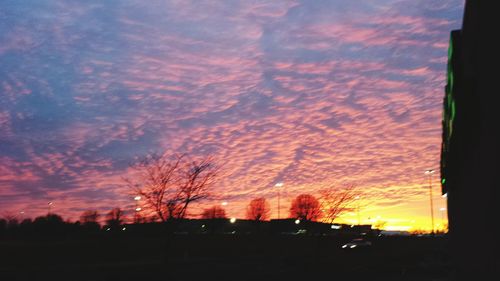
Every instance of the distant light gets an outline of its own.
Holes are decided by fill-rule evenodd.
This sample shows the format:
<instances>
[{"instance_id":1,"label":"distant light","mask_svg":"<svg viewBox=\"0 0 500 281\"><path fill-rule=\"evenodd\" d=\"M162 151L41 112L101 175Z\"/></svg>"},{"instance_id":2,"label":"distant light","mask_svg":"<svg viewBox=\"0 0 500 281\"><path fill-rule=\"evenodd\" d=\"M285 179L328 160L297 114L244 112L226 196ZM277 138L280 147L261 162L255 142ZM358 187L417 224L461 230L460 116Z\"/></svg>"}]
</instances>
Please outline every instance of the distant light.
<instances>
[{"instance_id":1,"label":"distant light","mask_svg":"<svg viewBox=\"0 0 500 281\"><path fill-rule=\"evenodd\" d=\"M445 193L441 196L444 198L447 198L447 193Z\"/></svg>"},{"instance_id":2,"label":"distant light","mask_svg":"<svg viewBox=\"0 0 500 281\"><path fill-rule=\"evenodd\" d=\"M428 170L427 171L426 169L425 174L433 174L434 172L434 170L430 169Z\"/></svg>"},{"instance_id":3,"label":"distant light","mask_svg":"<svg viewBox=\"0 0 500 281\"><path fill-rule=\"evenodd\" d=\"M440 207L440 211L446 211L446 208L442 207L441 209Z\"/></svg>"},{"instance_id":4,"label":"distant light","mask_svg":"<svg viewBox=\"0 0 500 281\"><path fill-rule=\"evenodd\" d=\"M24 211L20 211L20 214L24 214L25 212Z\"/></svg>"},{"instance_id":5,"label":"distant light","mask_svg":"<svg viewBox=\"0 0 500 281\"><path fill-rule=\"evenodd\" d=\"M349 226L352 228L355 226L353 225Z\"/></svg>"},{"instance_id":6,"label":"distant light","mask_svg":"<svg viewBox=\"0 0 500 281\"><path fill-rule=\"evenodd\" d=\"M205 225L204 224L200 227L205 228Z\"/></svg>"},{"instance_id":7,"label":"distant light","mask_svg":"<svg viewBox=\"0 0 500 281\"><path fill-rule=\"evenodd\" d=\"M52 202L48 202L48 205L52 205L54 203Z\"/></svg>"},{"instance_id":8,"label":"distant light","mask_svg":"<svg viewBox=\"0 0 500 281\"><path fill-rule=\"evenodd\" d=\"M224 206L225 206L229 204L225 201L220 204Z\"/></svg>"},{"instance_id":9,"label":"distant light","mask_svg":"<svg viewBox=\"0 0 500 281\"><path fill-rule=\"evenodd\" d=\"M443 178L441 181L442 184L445 184L446 182L446 178Z\"/></svg>"},{"instance_id":10,"label":"distant light","mask_svg":"<svg viewBox=\"0 0 500 281\"><path fill-rule=\"evenodd\" d=\"M126 227L124 227L123 226L122 231L125 231L126 229Z\"/></svg>"},{"instance_id":11,"label":"distant light","mask_svg":"<svg viewBox=\"0 0 500 281\"><path fill-rule=\"evenodd\" d=\"M134 200L138 201L141 200L141 196L136 196L135 195Z\"/></svg>"},{"instance_id":12,"label":"distant light","mask_svg":"<svg viewBox=\"0 0 500 281\"><path fill-rule=\"evenodd\" d=\"M110 231L110 228L107 228L106 231Z\"/></svg>"},{"instance_id":13,"label":"distant light","mask_svg":"<svg viewBox=\"0 0 500 281\"><path fill-rule=\"evenodd\" d=\"M332 224L331 227L331 229L339 229L342 227L339 225Z\"/></svg>"},{"instance_id":14,"label":"distant light","mask_svg":"<svg viewBox=\"0 0 500 281\"><path fill-rule=\"evenodd\" d=\"M355 248L357 246L355 245L351 245L350 248Z\"/></svg>"},{"instance_id":15,"label":"distant light","mask_svg":"<svg viewBox=\"0 0 500 281\"><path fill-rule=\"evenodd\" d=\"M348 245L343 245L342 248L346 248L347 246Z\"/></svg>"},{"instance_id":16,"label":"distant light","mask_svg":"<svg viewBox=\"0 0 500 281\"><path fill-rule=\"evenodd\" d=\"M283 186L283 182L279 182L274 185L277 187L282 187Z\"/></svg>"},{"instance_id":17,"label":"distant light","mask_svg":"<svg viewBox=\"0 0 500 281\"><path fill-rule=\"evenodd\" d=\"M295 224L300 224L300 220L298 219L296 219L295 222Z\"/></svg>"},{"instance_id":18,"label":"distant light","mask_svg":"<svg viewBox=\"0 0 500 281\"><path fill-rule=\"evenodd\" d=\"M355 196L355 199L359 199L361 197L359 196Z\"/></svg>"},{"instance_id":19,"label":"distant light","mask_svg":"<svg viewBox=\"0 0 500 281\"><path fill-rule=\"evenodd\" d=\"M235 223L236 221L236 217L235 219L234 217L230 219L230 223Z\"/></svg>"},{"instance_id":20,"label":"distant light","mask_svg":"<svg viewBox=\"0 0 500 281\"><path fill-rule=\"evenodd\" d=\"M137 211L141 211L143 209L140 207L138 207L134 210Z\"/></svg>"}]
</instances>

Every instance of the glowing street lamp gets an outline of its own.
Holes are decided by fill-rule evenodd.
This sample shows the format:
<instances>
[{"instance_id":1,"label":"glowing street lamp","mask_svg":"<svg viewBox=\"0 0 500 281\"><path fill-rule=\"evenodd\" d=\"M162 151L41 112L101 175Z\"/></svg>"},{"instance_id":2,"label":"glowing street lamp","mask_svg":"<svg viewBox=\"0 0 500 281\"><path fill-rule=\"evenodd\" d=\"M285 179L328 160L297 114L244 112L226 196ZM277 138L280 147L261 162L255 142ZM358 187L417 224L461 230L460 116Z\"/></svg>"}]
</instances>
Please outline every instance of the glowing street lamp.
<instances>
[{"instance_id":1,"label":"glowing street lamp","mask_svg":"<svg viewBox=\"0 0 500 281\"><path fill-rule=\"evenodd\" d=\"M135 205L135 215L134 220L137 224L139 216L138 212L142 210L141 206L140 208L139 205L139 200L141 200L141 196L136 196L134 197Z\"/></svg>"},{"instance_id":2,"label":"glowing street lamp","mask_svg":"<svg viewBox=\"0 0 500 281\"><path fill-rule=\"evenodd\" d=\"M428 175L429 179L429 183L430 199L431 217L432 230L432 234L434 234L434 222L433 205L432 187L432 175L434 172L434 170L430 169L425 171L425 174Z\"/></svg>"},{"instance_id":3,"label":"glowing street lamp","mask_svg":"<svg viewBox=\"0 0 500 281\"><path fill-rule=\"evenodd\" d=\"M235 223L237 219L233 217L230 219L230 223L234 224Z\"/></svg>"},{"instance_id":4,"label":"glowing street lamp","mask_svg":"<svg viewBox=\"0 0 500 281\"><path fill-rule=\"evenodd\" d=\"M295 224L298 224L296 225L300 224L300 220L298 219L296 219L295 222Z\"/></svg>"},{"instance_id":5,"label":"glowing street lamp","mask_svg":"<svg viewBox=\"0 0 500 281\"><path fill-rule=\"evenodd\" d=\"M279 182L275 184L275 187L279 188L278 189L278 219L280 219L280 189L283 185L283 183L281 182Z\"/></svg>"},{"instance_id":6,"label":"glowing street lamp","mask_svg":"<svg viewBox=\"0 0 500 281\"><path fill-rule=\"evenodd\" d=\"M53 204L53 202L48 202L48 215L50 215L51 211L51 207Z\"/></svg>"}]
</instances>

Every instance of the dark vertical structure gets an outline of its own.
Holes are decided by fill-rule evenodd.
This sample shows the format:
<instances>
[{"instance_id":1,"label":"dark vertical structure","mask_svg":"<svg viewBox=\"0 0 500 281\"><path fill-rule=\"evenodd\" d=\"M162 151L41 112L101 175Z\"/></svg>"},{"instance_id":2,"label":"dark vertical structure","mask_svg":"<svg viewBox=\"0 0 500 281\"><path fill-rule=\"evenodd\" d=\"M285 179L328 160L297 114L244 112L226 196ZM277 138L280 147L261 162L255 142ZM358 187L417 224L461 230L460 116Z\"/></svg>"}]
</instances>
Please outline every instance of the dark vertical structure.
<instances>
[{"instance_id":1,"label":"dark vertical structure","mask_svg":"<svg viewBox=\"0 0 500 281\"><path fill-rule=\"evenodd\" d=\"M500 266L499 260L500 254L498 246L500 235L498 230L500 202L498 195L500 177L498 153L500 126L496 119L500 109L496 100L500 99L500 92L496 86L500 83L497 52L500 52L496 37L500 31L492 23L497 20L492 16L494 9L491 1L474 1L466 0L462 29L451 31L448 58L447 82L443 104L443 137L441 155L441 174L442 192L448 199L450 248L453 265L453 280L500 280L499 270Z\"/></svg>"}]
</instances>

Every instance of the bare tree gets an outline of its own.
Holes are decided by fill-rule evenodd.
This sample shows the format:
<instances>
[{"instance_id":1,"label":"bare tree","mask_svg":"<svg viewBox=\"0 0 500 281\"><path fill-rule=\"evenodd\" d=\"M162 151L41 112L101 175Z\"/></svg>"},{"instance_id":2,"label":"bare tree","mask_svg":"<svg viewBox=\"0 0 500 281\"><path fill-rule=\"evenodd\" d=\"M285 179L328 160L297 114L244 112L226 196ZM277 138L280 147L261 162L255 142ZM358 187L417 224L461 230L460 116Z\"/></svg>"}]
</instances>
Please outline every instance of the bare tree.
<instances>
[{"instance_id":1,"label":"bare tree","mask_svg":"<svg viewBox=\"0 0 500 281\"><path fill-rule=\"evenodd\" d=\"M246 215L248 219L256 221L263 221L269 219L270 214L270 210L269 203L264 199L266 198L256 198L251 201L248 206Z\"/></svg>"},{"instance_id":2,"label":"bare tree","mask_svg":"<svg viewBox=\"0 0 500 281\"><path fill-rule=\"evenodd\" d=\"M123 211L119 208L114 208L106 214L106 224L111 227L118 227L122 224L124 219L124 215Z\"/></svg>"},{"instance_id":3,"label":"bare tree","mask_svg":"<svg viewBox=\"0 0 500 281\"><path fill-rule=\"evenodd\" d=\"M206 157L198 161L192 161L186 162L183 166L179 187L180 201L179 218L185 218L189 204L193 202L209 198L211 195L210 189L213 185L217 177L219 170L219 168L212 157Z\"/></svg>"},{"instance_id":4,"label":"bare tree","mask_svg":"<svg viewBox=\"0 0 500 281\"><path fill-rule=\"evenodd\" d=\"M88 211L84 211L80 217L80 220L83 225L87 225L98 224L98 220L100 216L100 214L95 210L86 210Z\"/></svg>"},{"instance_id":5,"label":"bare tree","mask_svg":"<svg viewBox=\"0 0 500 281\"><path fill-rule=\"evenodd\" d=\"M205 209L204 210L201 216L203 220L204 219L223 219L227 218L225 211L222 207L215 205L217 206L215 206Z\"/></svg>"},{"instance_id":6,"label":"bare tree","mask_svg":"<svg viewBox=\"0 0 500 281\"><path fill-rule=\"evenodd\" d=\"M359 193L352 184L344 188L337 188L331 187L320 191L323 208L325 217L324 218L327 222L331 223L343 213L348 212L355 210L357 206L354 205L359 195Z\"/></svg>"},{"instance_id":7,"label":"bare tree","mask_svg":"<svg viewBox=\"0 0 500 281\"><path fill-rule=\"evenodd\" d=\"M318 220L321 216L321 212L320 205L319 201L313 196L309 194L301 194L294 199L291 206L290 211L290 217L306 221L314 221Z\"/></svg>"},{"instance_id":8,"label":"bare tree","mask_svg":"<svg viewBox=\"0 0 500 281\"><path fill-rule=\"evenodd\" d=\"M173 156L152 154L145 157L132 167L138 172L138 176L135 181L128 179L125 180L134 193L141 196L146 200L146 204L156 215L163 222L172 219L180 219L186 216L189 205L194 202L210 197L210 190L217 176L218 167L210 156L197 161L189 161L185 155L175 155Z\"/></svg>"}]
</instances>

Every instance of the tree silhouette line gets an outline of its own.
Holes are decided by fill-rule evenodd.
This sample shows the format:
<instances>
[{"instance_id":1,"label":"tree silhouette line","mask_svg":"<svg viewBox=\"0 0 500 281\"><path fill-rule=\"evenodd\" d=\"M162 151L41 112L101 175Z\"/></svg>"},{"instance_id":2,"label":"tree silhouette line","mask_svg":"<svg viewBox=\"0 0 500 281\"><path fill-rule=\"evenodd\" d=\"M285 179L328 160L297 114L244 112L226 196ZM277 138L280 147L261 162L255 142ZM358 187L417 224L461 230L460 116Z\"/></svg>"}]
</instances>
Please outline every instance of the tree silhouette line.
<instances>
[{"instance_id":1,"label":"tree silhouette line","mask_svg":"<svg viewBox=\"0 0 500 281\"><path fill-rule=\"evenodd\" d=\"M158 222L171 226L177 221L196 216L205 220L216 220L227 219L226 210L218 205L206 208L198 215L189 214L191 204L218 197L214 192L215 181L221 176L221 166L210 156L197 159L192 159L186 155L149 154L130 166L134 172L134 178L124 178L124 182L128 186L131 196L138 196L144 203L134 211L133 224L152 222ZM56 214L49 213L45 216L38 217L33 220L27 219L20 220L15 216L7 214L0 221L0 235L36 231L40 234L58 232L75 232L94 233L102 230L115 232L123 229L123 225L130 221L122 209L115 207L104 215L104 224L101 224L101 214L96 210L87 210L83 212L77 222L64 221L62 217ZM291 203L289 210L289 218L307 222L321 221L331 223L343 213L355 210L354 204L360 193L353 185L342 188L331 187L321 190L318 197L306 193L296 196ZM251 200L246 208L246 219L256 222L269 221L271 212L270 205L264 197L258 197Z\"/></svg>"}]
</instances>

